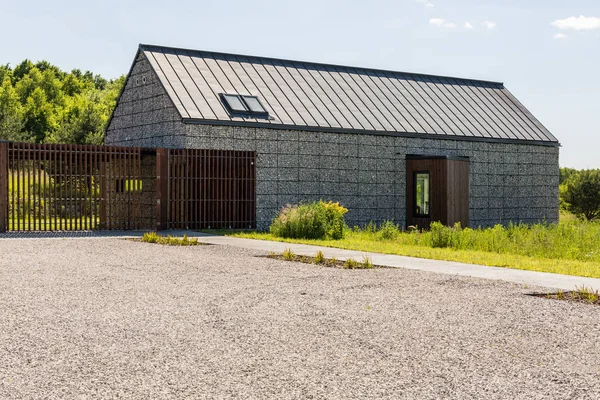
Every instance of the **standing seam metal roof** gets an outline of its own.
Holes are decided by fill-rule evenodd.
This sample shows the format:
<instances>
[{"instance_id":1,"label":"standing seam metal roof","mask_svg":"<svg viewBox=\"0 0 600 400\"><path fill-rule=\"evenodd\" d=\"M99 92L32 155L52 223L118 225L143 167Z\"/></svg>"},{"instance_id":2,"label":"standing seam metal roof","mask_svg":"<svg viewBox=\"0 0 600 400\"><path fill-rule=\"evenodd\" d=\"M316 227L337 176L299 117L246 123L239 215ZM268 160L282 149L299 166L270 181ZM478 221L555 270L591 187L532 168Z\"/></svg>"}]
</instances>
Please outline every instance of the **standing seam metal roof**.
<instances>
[{"instance_id":1,"label":"standing seam metal roof","mask_svg":"<svg viewBox=\"0 0 600 400\"><path fill-rule=\"evenodd\" d=\"M184 122L280 127L311 130L378 133L390 133L411 136L427 135L444 136L467 139L521 141L558 145L558 141L501 83L322 64L147 45L140 45L140 49L149 61ZM269 112L270 118L264 119L230 114L219 97L220 93L244 94L258 96Z\"/></svg>"}]
</instances>

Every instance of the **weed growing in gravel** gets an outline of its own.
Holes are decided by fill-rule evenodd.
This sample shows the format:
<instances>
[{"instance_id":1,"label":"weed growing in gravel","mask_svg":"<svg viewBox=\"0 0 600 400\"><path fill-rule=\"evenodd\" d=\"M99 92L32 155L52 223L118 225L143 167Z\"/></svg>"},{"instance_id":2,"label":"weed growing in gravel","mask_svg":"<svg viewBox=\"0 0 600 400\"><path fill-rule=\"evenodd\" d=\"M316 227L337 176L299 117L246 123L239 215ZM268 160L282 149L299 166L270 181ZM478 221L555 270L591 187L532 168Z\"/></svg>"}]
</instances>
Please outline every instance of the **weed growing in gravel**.
<instances>
[{"instance_id":1,"label":"weed growing in gravel","mask_svg":"<svg viewBox=\"0 0 600 400\"><path fill-rule=\"evenodd\" d=\"M325 260L325 259L324 255L322 251L318 251L314 258L315 265L316 264L322 264Z\"/></svg>"},{"instance_id":2,"label":"weed growing in gravel","mask_svg":"<svg viewBox=\"0 0 600 400\"><path fill-rule=\"evenodd\" d=\"M287 261L294 261L296 257L296 255L288 248L287 250L286 248L282 255L282 258Z\"/></svg>"},{"instance_id":3,"label":"weed growing in gravel","mask_svg":"<svg viewBox=\"0 0 600 400\"><path fill-rule=\"evenodd\" d=\"M369 269L373 268L372 260L368 257L367 256L363 256L362 262L360 263L360 267L364 269Z\"/></svg>"},{"instance_id":4,"label":"weed growing in gravel","mask_svg":"<svg viewBox=\"0 0 600 400\"><path fill-rule=\"evenodd\" d=\"M600 291L597 290L595 291L590 288L584 286L580 287L576 287L574 291L568 291L558 290L554 293L547 293L546 295L532 294L535 296L543 296L549 299L563 300L570 301L581 302L585 303L590 304L600 305Z\"/></svg>"},{"instance_id":5,"label":"weed growing in gravel","mask_svg":"<svg viewBox=\"0 0 600 400\"><path fill-rule=\"evenodd\" d=\"M340 267L346 269L370 269L375 268L370 258L365 255L360 262L352 258L350 258L345 261L338 261L336 258L326 259L321 250L314 257L308 256L299 256L293 253L290 249L286 249L282 254L271 252L265 257L287 261L295 261L308 264L312 264L323 265L329 267Z\"/></svg>"},{"instance_id":6,"label":"weed growing in gravel","mask_svg":"<svg viewBox=\"0 0 600 400\"><path fill-rule=\"evenodd\" d=\"M149 233L145 233L142 238L142 242L151 243L158 243L160 238L160 236L155 232L147 232Z\"/></svg>"},{"instance_id":7,"label":"weed growing in gravel","mask_svg":"<svg viewBox=\"0 0 600 400\"><path fill-rule=\"evenodd\" d=\"M144 234L141 240L142 242L149 243L174 246L195 246L200 244L196 238L189 238L186 234L182 238L178 237L174 237L169 235L166 237L160 235L155 232L149 232Z\"/></svg>"},{"instance_id":8,"label":"weed growing in gravel","mask_svg":"<svg viewBox=\"0 0 600 400\"><path fill-rule=\"evenodd\" d=\"M562 290L558 290L556 295L559 300L563 300L564 296L564 292Z\"/></svg>"},{"instance_id":9,"label":"weed growing in gravel","mask_svg":"<svg viewBox=\"0 0 600 400\"><path fill-rule=\"evenodd\" d=\"M599 302L600 294L598 290L594 291L590 288L588 288L584 286L580 287L577 287L575 292L573 292L574 297L575 297L579 300L588 301L586 302L595 303Z\"/></svg>"}]
</instances>

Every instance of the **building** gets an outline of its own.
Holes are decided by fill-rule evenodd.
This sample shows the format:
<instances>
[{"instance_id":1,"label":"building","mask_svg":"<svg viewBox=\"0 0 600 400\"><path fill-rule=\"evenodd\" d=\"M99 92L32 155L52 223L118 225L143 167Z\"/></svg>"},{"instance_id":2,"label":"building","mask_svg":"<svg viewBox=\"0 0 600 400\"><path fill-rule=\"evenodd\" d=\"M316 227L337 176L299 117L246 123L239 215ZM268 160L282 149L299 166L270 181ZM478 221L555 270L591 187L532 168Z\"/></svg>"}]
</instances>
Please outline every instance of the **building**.
<instances>
[{"instance_id":1,"label":"building","mask_svg":"<svg viewBox=\"0 0 600 400\"><path fill-rule=\"evenodd\" d=\"M319 199L338 201L350 209L347 219L350 226L392 220L402 225L428 226L435 219L450 225L457 222L474 227L516 222L533 223L539 221L558 222L559 142L501 83L209 52L144 45L140 46L106 131L106 145L256 151L256 221L259 229L266 229L279 208L286 204Z\"/></svg>"}]
</instances>

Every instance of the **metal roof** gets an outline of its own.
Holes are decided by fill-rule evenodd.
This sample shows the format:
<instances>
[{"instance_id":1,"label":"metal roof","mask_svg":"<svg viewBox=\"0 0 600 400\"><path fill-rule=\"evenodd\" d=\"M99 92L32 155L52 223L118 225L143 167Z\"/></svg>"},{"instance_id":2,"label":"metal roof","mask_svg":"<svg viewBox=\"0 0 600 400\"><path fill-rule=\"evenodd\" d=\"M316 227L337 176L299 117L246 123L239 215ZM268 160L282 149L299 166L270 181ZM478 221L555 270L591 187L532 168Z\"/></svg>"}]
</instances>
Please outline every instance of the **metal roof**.
<instances>
[{"instance_id":1,"label":"metal roof","mask_svg":"<svg viewBox=\"0 0 600 400\"><path fill-rule=\"evenodd\" d=\"M501 83L437 76L304 62L148 45L140 45L140 49L149 61L184 122L256 126L307 130L398 134L410 136L432 135L475 140L525 141L543 144L558 144L557 140ZM258 96L269 113L269 119L231 114L219 96L224 93Z\"/></svg>"}]
</instances>

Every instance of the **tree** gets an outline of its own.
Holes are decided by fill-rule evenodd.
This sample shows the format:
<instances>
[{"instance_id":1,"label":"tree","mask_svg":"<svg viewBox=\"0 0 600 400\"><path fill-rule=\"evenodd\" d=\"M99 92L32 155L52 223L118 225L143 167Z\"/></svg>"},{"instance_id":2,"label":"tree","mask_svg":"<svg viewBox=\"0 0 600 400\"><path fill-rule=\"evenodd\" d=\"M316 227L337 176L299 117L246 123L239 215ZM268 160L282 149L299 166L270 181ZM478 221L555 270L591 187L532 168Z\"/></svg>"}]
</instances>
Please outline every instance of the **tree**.
<instances>
[{"instance_id":1,"label":"tree","mask_svg":"<svg viewBox=\"0 0 600 400\"><path fill-rule=\"evenodd\" d=\"M572 176L567 180L561 193L566 204L566 209L581 219L593 220L600 216L600 170L583 170Z\"/></svg>"},{"instance_id":2,"label":"tree","mask_svg":"<svg viewBox=\"0 0 600 400\"><path fill-rule=\"evenodd\" d=\"M8 64L4 65L0 65L0 83L3 83L4 79L7 77L11 79L11 83L12 81L13 74L12 70Z\"/></svg>"},{"instance_id":3,"label":"tree","mask_svg":"<svg viewBox=\"0 0 600 400\"><path fill-rule=\"evenodd\" d=\"M22 107L20 103L18 94L12 86L10 76L5 76L0 86L0 140L21 140L22 138L21 131L23 127L22 116Z\"/></svg>"},{"instance_id":4,"label":"tree","mask_svg":"<svg viewBox=\"0 0 600 400\"><path fill-rule=\"evenodd\" d=\"M579 171L573 168L562 167L559 171L559 184L562 185L573 176L576 175Z\"/></svg>"},{"instance_id":5,"label":"tree","mask_svg":"<svg viewBox=\"0 0 600 400\"><path fill-rule=\"evenodd\" d=\"M29 74L29 73L34 67L33 63L30 60L26 59L15 67L13 73L15 79L18 80L23 78L24 76Z\"/></svg>"},{"instance_id":6,"label":"tree","mask_svg":"<svg viewBox=\"0 0 600 400\"><path fill-rule=\"evenodd\" d=\"M41 88L37 87L28 99L25 106L23 130L31 141L38 143L42 143L47 135L52 133L56 128L55 113L53 109L52 104L48 102L45 93Z\"/></svg>"},{"instance_id":7,"label":"tree","mask_svg":"<svg viewBox=\"0 0 600 400\"><path fill-rule=\"evenodd\" d=\"M90 91L85 94L70 98L64 110L60 124L58 129L46 138L46 142L53 143L98 144L99 138L103 138L102 137L107 119L108 111L100 94L96 92Z\"/></svg>"}]
</instances>

